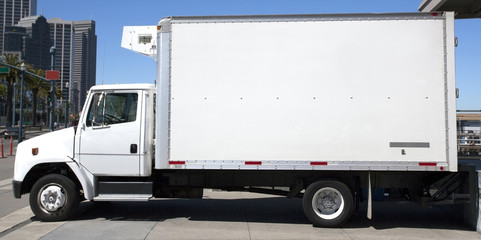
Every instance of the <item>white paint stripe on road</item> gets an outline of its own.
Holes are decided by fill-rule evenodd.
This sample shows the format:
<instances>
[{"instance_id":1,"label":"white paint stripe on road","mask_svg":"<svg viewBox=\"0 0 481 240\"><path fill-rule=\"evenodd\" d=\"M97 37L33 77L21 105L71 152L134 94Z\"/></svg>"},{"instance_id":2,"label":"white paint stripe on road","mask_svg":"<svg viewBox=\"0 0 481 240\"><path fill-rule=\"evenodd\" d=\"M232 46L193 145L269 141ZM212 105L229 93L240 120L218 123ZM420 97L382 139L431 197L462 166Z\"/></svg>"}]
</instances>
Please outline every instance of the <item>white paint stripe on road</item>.
<instances>
[{"instance_id":1,"label":"white paint stripe on road","mask_svg":"<svg viewBox=\"0 0 481 240\"><path fill-rule=\"evenodd\" d=\"M2 238L4 240L30 239L39 239L51 232L62 225L66 223L67 222L41 222L35 221L21 228L21 230L10 233Z\"/></svg>"},{"instance_id":2,"label":"white paint stripe on road","mask_svg":"<svg viewBox=\"0 0 481 240\"><path fill-rule=\"evenodd\" d=\"M10 189L12 184L13 178L8 178L10 179L1 180L0 183L0 188L3 189L3 187L10 186Z\"/></svg>"},{"instance_id":3,"label":"white paint stripe on road","mask_svg":"<svg viewBox=\"0 0 481 240\"><path fill-rule=\"evenodd\" d=\"M4 217L0 218L0 232L3 232L11 228L12 228L20 223L24 222L24 221L29 219L34 216L30 208L31 207L25 207L12 213Z\"/></svg>"}]
</instances>

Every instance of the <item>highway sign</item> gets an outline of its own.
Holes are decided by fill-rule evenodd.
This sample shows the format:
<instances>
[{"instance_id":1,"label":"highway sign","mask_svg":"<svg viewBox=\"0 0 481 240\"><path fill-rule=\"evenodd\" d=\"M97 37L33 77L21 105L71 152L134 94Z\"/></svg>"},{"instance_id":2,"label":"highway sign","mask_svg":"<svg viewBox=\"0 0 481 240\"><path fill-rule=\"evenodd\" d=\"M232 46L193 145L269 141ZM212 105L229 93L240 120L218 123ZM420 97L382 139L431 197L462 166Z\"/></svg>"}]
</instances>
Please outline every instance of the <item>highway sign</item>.
<instances>
[{"instance_id":1,"label":"highway sign","mask_svg":"<svg viewBox=\"0 0 481 240\"><path fill-rule=\"evenodd\" d=\"M60 78L60 72L57 70L49 70L45 71L45 78L49 80L59 80Z\"/></svg>"},{"instance_id":2,"label":"highway sign","mask_svg":"<svg viewBox=\"0 0 481 240\"><path fill-rule=\"evenodd\" d=\"M10 72L10 68L8 67L0 67L0 73L9 73Z\"/></svg>"}]
</instances>

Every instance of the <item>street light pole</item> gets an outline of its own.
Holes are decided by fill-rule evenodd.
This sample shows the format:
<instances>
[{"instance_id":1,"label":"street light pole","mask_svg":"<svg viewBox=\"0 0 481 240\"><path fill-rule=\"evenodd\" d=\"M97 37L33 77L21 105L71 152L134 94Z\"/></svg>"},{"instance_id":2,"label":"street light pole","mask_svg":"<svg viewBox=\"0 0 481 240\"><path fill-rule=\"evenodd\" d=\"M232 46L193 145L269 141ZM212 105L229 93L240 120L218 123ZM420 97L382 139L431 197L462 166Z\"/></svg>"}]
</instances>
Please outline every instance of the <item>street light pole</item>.
<instances>
[{"instance_id":1,"label":"street light pole","mask_svg":"<svg viewBox=\"0 0 481 240\"><path fill-rule=\"evenodd\" d=\"M50 82L51 85L50 90L51 97L50 110L50 118L49 127L50 131L53 131L54 125L54 119L55 105L54 100L55 102L55 93L54 82L52 79ZM50 48L51 60L51 70L54 70L55 62L55 52L56 48L57 47L53 46Z\"/></svg>"},{"instance_id":2,"label":"street light pole","mask_svg":"<svg viewBox=\"0 0 481 240\"><path fill-rule=\"evenodd\" d=\"M65 126L63 127L67 128L68 126L68 112L69 108L68 103L69 105L69 99L70 91L69 84L67 81L66 85L67 91L67 96L65 100Z\"/></svg>"},{"instance_id":3,"label":"street light pole","mask_svg":"<svg viewBox=\"0 0 481 240\"><path fill-rule=\"evenodd\" d=\"M26 63L22 62L21 67L21 82L20 101L20 115L19 132L18 141L19 143L22 142L23 138L23 102L24 84L24 75L26 68L25 64Z\"/></svg>"},{"instance_id":4,"label":"street light pole","mask_svg":"<svg viewBox=\"0 0 481 240\"><path fill-rule=\"evenodd\" d=\"M16 86L19 85L15 82L13 85L13 102L12 106L13 110L12 119L12 126L15 126L15 122L16 118L15 120L16 106Z\"/></svg>"}]
</instances>

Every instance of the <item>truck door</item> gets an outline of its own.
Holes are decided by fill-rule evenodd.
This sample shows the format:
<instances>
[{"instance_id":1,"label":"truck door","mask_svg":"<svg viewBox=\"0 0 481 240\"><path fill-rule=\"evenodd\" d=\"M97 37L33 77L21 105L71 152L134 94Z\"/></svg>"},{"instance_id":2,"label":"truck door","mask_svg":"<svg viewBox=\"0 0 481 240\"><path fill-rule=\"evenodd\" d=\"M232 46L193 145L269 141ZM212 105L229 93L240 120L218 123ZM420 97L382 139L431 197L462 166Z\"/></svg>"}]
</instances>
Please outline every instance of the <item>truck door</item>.
<instances>
[{"instance_id":1,"label":"truck door","mask_svg":"<svg viewBox=\"0 0 481 240\"><path fill-rule=\"evenodd\" d=\"M134 91L96 92L91 95L89 107L85 110L88 111L78 129L80 135L78 149L78 158L81 164L91 173L98 176L138 176L140 171L139 166L140 157L139 150L141 122L141 117L142 102L140 97L143 91Z\"/></svg>"}]
</instances>

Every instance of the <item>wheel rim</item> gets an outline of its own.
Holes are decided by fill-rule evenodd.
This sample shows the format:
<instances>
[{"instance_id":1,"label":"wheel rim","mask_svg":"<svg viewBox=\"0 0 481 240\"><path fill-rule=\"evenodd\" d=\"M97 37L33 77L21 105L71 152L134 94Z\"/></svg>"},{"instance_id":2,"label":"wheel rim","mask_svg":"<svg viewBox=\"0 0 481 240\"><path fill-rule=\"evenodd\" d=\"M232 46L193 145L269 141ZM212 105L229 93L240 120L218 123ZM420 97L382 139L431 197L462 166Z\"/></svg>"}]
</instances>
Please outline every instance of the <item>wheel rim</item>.
<instances>
[{"instance_id":1,"label":"wheel rim","mask_svg":"<svg viewBox=\"0 0 481 240\"><path fill-rule=\"evenodd\" d=\"M51 184L45 186L39 191L38 200L40 208L45 212L48 213L56 212L57 211L64 207L66 203L66 195L65 190L59 185L55 184Z\"/></svg>"},{"instance_id":2,"label":"wheel rim","mask_svg":"<svg viewBox=\"0 0 481 240\"><path fill-rule=\"evenodd\" d=\"M344 208L344 200L341 193L337 189L329 187L325 187L318 190L314 195L312 199L312 206L316 214L320 217L324 219L333 219L339 216L343 212Z\"/></svg>"}]
</instances>

